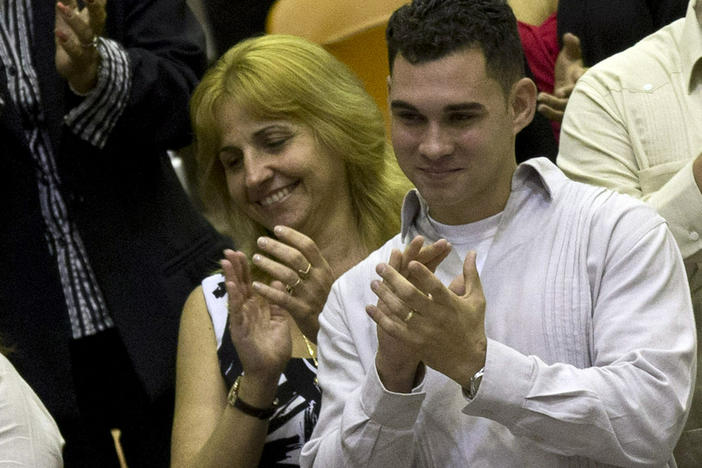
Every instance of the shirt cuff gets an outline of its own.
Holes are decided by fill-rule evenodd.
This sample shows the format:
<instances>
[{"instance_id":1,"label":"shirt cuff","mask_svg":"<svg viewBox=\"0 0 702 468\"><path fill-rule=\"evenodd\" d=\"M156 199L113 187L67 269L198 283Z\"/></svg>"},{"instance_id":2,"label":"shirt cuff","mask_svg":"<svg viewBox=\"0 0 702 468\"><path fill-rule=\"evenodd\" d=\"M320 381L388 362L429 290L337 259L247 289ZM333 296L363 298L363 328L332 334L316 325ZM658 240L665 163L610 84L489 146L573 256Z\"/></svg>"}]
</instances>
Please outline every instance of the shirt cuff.
<instances>
[{"instance_id":1,"label":"shirt cuff","mask_svg":"<svg viewBox=\"0 0 702 468\"><path fill-rule=\"evenodd\" d=\"M64 122L72 132L80 138L101 149L103 148L111 132L126 106L130 92L132 78L129 59L126 51L119 43L102 37L98 39L97 47L101 60L95 89L86 95L79 105L70 111L64 118Z\"/></svg>"},{"instance_id":2,"label":"shirt cuff","mask_svg":"<svg viewBox=\"0 0 702 468\"><path fill-rule=\"evenodd\" d=\"M694 158L680 170L651 198L650 202L667 222L674 236L684 258L688 260L702 249L702 194L695 181L692 169Z\"/></svg>"},{"instance_id":3,"label":"shirt cuff","mask_svg":"<svg viewBox=\"0 0 702 468\"><path fill-rule=\"evenodd\" d=\"M521 417L523 402L532 385L534 366L532 359L503 344L488 338L485 365L485 369L480 386L473 400L467 400L467 404L463 409L464 414L492 419L510 428Z\"/></svg>"},{"instance_id":4,"label":"shirt cuff","mask_svg":"<svg viewBox=\"0 0 702 468\"><path fill-rule=\"evenodd\" d=\"M383 385L378 373L374 362L368 373L361 394L361 405L366 415L379 425L399 430L408 430L414 426L426 395L423 389L423 381L409 393L397 393L388 391Z\"/></svg>"}]
</instances>

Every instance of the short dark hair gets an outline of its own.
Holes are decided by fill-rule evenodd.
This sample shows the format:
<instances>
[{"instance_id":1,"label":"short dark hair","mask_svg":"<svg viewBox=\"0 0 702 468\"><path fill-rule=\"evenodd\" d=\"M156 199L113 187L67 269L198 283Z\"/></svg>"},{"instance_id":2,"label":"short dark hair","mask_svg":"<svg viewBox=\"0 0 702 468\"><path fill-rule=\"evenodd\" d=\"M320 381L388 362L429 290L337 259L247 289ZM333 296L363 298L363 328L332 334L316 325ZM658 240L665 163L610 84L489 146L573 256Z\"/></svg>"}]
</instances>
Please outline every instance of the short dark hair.
<instances>
[{"instance_id":1,"label":"short dark hair","mask_svg":"<svg viewBox=\"0 0 702 468\"><path fill-rule=\"evenodd\" d=\"M485 56L487 74L501 85L506 95L514 83L524 76L524 59L515 16L505 0L413 0L410 4L404 5L394 12L389 20L386 33L390 74L392 74L393 63L398 53L412 64L422 63L439 59L461 50L479 48Z\"/></svg>"}]
</instances>

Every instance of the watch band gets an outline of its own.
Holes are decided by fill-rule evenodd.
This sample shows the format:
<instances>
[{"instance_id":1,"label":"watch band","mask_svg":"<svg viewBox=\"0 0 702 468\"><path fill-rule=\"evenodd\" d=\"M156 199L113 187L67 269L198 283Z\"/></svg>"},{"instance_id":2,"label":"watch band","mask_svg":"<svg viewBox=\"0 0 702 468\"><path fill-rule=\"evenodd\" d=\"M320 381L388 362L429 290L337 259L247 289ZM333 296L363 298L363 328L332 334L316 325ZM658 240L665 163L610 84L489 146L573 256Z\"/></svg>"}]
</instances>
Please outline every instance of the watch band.
<instances>
[{"instance_id":1,"label":"watch band","mask_svg":"<svg viewBox=\"0 0 702 468\"><path fill-rule=\"evenodd\" d=\"M242 375L237 377L228 394L227 399L228 404L233 407L248 415L264 420L270 419L275 412L277 404L277 397L274 401L273 404L270 408L262 409L249 404L242 400L238 395Z\"/></svg>"}]
</instances>

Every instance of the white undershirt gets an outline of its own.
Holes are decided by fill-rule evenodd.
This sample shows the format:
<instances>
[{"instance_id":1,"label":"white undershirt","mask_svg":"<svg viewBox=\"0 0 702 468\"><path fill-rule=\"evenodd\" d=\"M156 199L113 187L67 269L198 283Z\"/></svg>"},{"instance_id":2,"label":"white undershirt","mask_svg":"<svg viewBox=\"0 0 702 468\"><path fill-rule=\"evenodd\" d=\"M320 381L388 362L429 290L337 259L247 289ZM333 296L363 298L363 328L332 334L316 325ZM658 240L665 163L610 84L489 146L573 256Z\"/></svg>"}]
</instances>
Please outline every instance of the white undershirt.
<instances>
[{"instance_id":1,"label":"white undershirt","mask_svg":"<svg viewBox=\"0 0 702 468\"><path fill-rule=\"evenodd\" d=\"M461 259L465 259L465 257L469 251L473 250L477 252L476 262L477 270L480 273L488 252L498 228L502 213L501 212L490 217L471 223L460 225L449 225L441 223L428 216L430 222L440 237L449 241L458 254Z\"/></svg>"}]
</instances>

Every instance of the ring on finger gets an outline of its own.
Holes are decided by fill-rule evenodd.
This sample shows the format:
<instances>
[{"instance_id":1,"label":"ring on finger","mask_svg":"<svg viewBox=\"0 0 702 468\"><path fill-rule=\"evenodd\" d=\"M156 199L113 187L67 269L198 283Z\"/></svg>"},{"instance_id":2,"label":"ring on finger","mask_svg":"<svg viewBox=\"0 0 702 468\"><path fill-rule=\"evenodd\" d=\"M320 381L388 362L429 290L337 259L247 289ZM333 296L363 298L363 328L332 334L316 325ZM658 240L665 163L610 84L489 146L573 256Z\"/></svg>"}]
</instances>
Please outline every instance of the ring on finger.
<instances>
[{"instance_id":1,"label":"ring on finger","mask_svg":"<svg viewBox=\"0 0 702 468\"><path fill-rule=\"evenodd\" d=\"M97 48L98 42L98 36L93 36L93 37L90 42L85 43L81 42L79 43L82 48L86 49Z\"/></svg>"},{"instance_id":2,"label":"ring on finger","mask_svg":"<svg viewBox=\"0 0 702 468\"><path fill-rule=\"evenodd\" d=\"M311 263L308 262L308 263L307 267L303 270L298 270L298 273L301 278L307 278L308 274L309 275L311 268Z\"/></svg>"},{"instance_id":3,"label":"ring on finger","mask_svg":"<svg viewBox=\"0 0 702 468\"><path fill-rule=\"evenodd\" d=\"M299 277L296 282L292 285L286 285L286 290L288 293L288 294L292 295L295 290L302 282L302 281Z\"/></svg>"}]
</instances>

